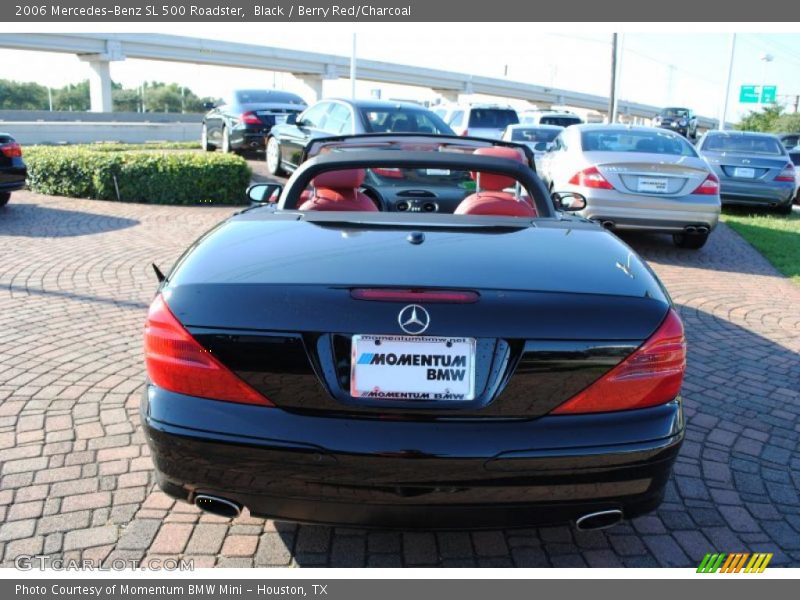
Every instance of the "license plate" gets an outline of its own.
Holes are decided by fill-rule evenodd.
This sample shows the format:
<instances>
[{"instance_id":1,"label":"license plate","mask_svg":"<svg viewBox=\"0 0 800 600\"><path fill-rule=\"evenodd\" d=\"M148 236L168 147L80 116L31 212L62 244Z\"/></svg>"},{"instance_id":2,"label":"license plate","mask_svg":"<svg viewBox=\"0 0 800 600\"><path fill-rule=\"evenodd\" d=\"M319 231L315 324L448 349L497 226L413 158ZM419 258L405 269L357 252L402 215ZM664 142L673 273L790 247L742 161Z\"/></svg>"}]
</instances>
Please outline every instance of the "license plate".
<instances>
[{"instance_id":1,"label":"license plate","mask_svg":"<svg viewBox=\"0 0 800 600\"><path fill-rule=\"evenodd\" d=\"M666 193L668 185L667 179L661 178L650 178L640 177L638 180L638 185L637 189L639 192L654 193Z\"/></svg>"},{"instance_id":2,"label":"license plate","mask_svg":"<svg viewBox=\"0 0 800 600\"><path fill-rule=\"evenodd\" d=\"M746 167L736 167L734 170L734 176L742 178L755 178L755 169Z\"/></svg>"},{"instance_id":3,"label":"license plate","mask_svg":"<svg viewBox=\"0 0 800 600\"><path fill-rule=\"evenodd\" d=\"M373 335L354 335L352 341L350 392L353 397L381 399L388 401L465 401L474 399L476 342L474 338Z\"/></svg>"}]
</instances>

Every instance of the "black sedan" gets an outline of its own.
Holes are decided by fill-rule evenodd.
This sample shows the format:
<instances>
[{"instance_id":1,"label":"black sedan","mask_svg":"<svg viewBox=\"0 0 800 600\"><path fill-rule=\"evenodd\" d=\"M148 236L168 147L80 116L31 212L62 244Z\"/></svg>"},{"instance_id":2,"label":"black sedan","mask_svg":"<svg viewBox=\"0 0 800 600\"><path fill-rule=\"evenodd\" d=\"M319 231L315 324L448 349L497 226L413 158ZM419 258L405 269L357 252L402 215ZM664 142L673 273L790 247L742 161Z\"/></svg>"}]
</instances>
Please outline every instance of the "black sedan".
<instances>
[{"instance_id":1,"label":"black sedan","mask_svg":"<svg viewBox=\"0 0 800 600\"><path fill-rule=\"evenodd\" d=\"M274 127L267 138L266 157L268 171L273 175L281 175L295 170L301 162L304 149L312 140L328 136L381 133L407 133L445 135L454 135L453 130L436 114L420 105L408 102L369 100L351 100L334 98L321 100L296 117L291 117L285 124Z\"/></svg>"},{"instance_id":2,"label":"black sedan","mask_svg":"<svg viewBox=\"0 0 800 600\"><path fill-rule=\"evenodd\" d=\"M27 173L27 169L22 157L22 151L21 146L17 143L13 137L5 133L0 133L0 207L5 206L9 201L11 196L11 192L25 188Z\"/></svg>"},{"instance_id":3,"label":"black sedan","mask_svg":"<svg viewBox=\"0 0 800 600\"><path fill-rule=\"evenodd\" d=\"M338 140L304 163L281 190L275 183L251 187L253 200L280 198L238 213L195 242L161 282L144 327L148 378L140 413L162 490L214 514L234 517L246 506L251 514L295 521L398 528L478 528L572 521L580 530L607 527L658 507L685 431L680 394L686 354L683 327L666 291L648 266L611 232L568 213L584 206L578 194L550 195L529 165L529 151L486 141L427 138L388 143ZM394 193L426 191L426 174L436 183L430 190L435 195L446 176L461 194L460 202L429 212L402 211L390 204L382 210L360 190L371 170L395 173Z\"/></svg>"},{"instance_id":4,"label":"black sedan","mask_svg":"<svg viewBox=\"0 0 800 600\"><path fill-rule=\"evenodd\" d=\"M677 132L694 141L697 137L698 120L695 114L691 109L679 107L668 107L661 110L654 118L654 126Z\"/></svg>"},{"instance_id":5,"label":"black sedan","mask_svg":"<svg viewBox=\"0 0 800 600\"><path fill-rule=\"evenodd\" d=\"M282 124L291 116L295 116L307 107L301 96L286 92L266 89L245 89L234 91L226 98L217 103L208 105L209 111L204 117L201 133L201 147L206 150L219 149L224 152L241 152L251 150L263 150L266 136L276 124Z\"/></svg>"}]
</instances>

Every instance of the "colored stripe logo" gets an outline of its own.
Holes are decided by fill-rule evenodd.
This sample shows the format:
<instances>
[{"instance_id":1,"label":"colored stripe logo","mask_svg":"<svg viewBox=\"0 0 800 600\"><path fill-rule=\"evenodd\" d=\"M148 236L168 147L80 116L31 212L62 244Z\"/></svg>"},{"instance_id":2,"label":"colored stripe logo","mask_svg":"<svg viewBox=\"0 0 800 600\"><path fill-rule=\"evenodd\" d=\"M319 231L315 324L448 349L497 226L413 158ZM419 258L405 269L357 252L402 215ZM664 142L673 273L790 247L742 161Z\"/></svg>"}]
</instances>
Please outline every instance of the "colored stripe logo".
<instances>
[{"instance_id":1,"label":"colored stripe logo","mask_svg":"<svg viewBox=\"0 0 800 600\"><path fill-rule=\"evenodd\" d=\"M741 572L748 573L763 573L773 556L773 553L733 553L729 554L723 553L710 553L705 555L696 572L701 573L737 573Z\"/></svg>"}]
</instances>

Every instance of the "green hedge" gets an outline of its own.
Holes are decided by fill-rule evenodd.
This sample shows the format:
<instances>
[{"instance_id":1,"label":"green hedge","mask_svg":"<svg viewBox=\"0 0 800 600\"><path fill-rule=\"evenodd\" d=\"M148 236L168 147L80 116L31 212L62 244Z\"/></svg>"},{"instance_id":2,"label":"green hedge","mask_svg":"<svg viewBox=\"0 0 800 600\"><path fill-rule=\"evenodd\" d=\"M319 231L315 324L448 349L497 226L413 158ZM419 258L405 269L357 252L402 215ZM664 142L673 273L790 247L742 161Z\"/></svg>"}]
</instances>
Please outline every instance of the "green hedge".
<instances>
[{"instance_id":1,"label":"green hedge","mask_svg":"<svg viewBox=\"0 0 800 600\"><path fill-rule=\"evenodd\" d=\"M245 192L251 178L251 171L245 160L238 156L215 153L146 150L118 151L99 150L91 146L65 146L53 147L39 146L26 149L25 160L28 166L28 184L30 189L38 193L84 198L160 204L246 204Z\"/></svg>"}]
</instances>

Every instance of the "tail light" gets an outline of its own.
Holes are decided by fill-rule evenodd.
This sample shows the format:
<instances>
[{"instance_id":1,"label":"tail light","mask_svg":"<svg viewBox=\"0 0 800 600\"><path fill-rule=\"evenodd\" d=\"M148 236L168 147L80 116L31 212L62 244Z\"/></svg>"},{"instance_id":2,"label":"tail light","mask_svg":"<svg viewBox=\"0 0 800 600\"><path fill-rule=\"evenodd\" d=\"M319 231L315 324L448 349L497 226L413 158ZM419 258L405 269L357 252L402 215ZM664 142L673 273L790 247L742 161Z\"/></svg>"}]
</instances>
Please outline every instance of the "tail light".
<instances>
[{"instance_id":1,"label":"tail light","mask_svg":"<svg viewBox=\"0 0 800 600\"><path fill-rule=\"evenodd\" d=\"M387 178L402 179L403 175L401 169L397 168L373 168L372 170L374 174Z\"/></svg>"},{"instance_id":2,"label":"tail light","mask_svg":"<svg viewBox=\"0 0 800 600\"><path fill-rule=\"evenodd\" d=\"M150 307L145 328L144 345L147 373L153 384L170 391L193 396L240 403L272 406L271 402L240 379L197 342L172 313L161 295L158 295Z\"/></svg>"},{"instance_id":3,"label":"tail light","mask_svg":"<svg viewBox=\"0 0 800 600\"><path fill-rule=\"evenodd\" d=\"M694 190L693 194L698 195L717 195L720 191L719 179L713 174L708 174L705 180Z\"/></svg>"},{"instance_id":4,"label":"tail light","mask_svg":"<svg viewBox=\"0 0 800 600\"><path fill-rule=\"evenodd\" d=\"M584 187L600 189L614 189L613 187L598 170L596 166L592 166L581 171L575 174L569 181L570 184Z\"/></svg>"},{"instance_id":5,"label":"tail light","mask_svg":"<svg viewBox=\"0 0 800 600\"><path fill-rule=\"evenodd\" d=\"M575 414L620 411L642 408L663 404L672 400L678 395L682 384L686 363L686 347L683 326L676 312L671 308L666 318L657 331L637 350L600 379L554 410L551 414Z\"/></svg>"},{"instance_id":6,"label":"tail light","mask_svg":"<svg viewBox=\"0 0 800 600\"><path fill-rule=\"evenodd\" d=\"M16 142L7 142L7 143L0 145L0 152L5 156L9 158L17 158L22 156L22 150L20 145Z\"/></svg>"},{"instance_id":7,"label":"tail light","mask_svg":"<svg viewBox=\"0 0 800 600\"><path fill-rule=\"evenodd\" d=\"M789 163L784 168L779 175L775 177L775 181L795 182L795 168L793 164Z\"/></svg>"},{"instance_id":8,"label":"tail light","mask_svg":"<svg viewBox=\"0 0 800 600\"><path fill-rule=\"evenodd\" d=\"M244 112L240 117L240 122L251 125L261 125L262 123L261 119L252 111Z\"/></svg>"},{"instance_id":9,"label":"tail light","mask_svg":"<svg viewBox=\"0 0 800 600\"><path fill-rule=\"evenodd\" d=\"M461 133L460 136L465 137L465 136L469 136L469 132L468 129L464 129Z\"/></svg>"},{"instance_id":10,"label":"tail light","mask_svg":"<svg viewBox=\"0 0 800 600\"><path fill-rule=\"evenodd\" d=\"M361 288L351 289L351 297L358 300L397 302L453 303L476 303L479 299L479 293L472 291L448 290L423 290L401 289Z\"/></svg>"}]
</instances>

